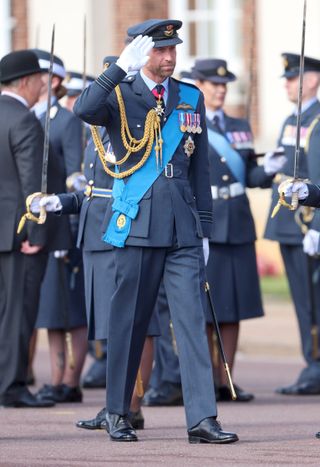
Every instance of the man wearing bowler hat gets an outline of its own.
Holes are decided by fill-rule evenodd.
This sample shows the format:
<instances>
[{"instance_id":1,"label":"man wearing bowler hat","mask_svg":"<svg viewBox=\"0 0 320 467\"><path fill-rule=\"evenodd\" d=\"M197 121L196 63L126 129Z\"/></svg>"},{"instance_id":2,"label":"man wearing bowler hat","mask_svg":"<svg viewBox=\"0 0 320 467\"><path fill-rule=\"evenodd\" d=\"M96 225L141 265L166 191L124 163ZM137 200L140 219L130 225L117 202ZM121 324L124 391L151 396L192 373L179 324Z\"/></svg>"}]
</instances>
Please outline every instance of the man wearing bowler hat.
<instances>
[{"instance_id":1,"label":"man wearing bowler hat","mask_svg":"<svg viewBox=\"0 0 320 467\"><path fill-rule=\"evenodd\" d=\"M265 234L265 238L279 242L280 249L286 272L298 322L302 351L306 366L302 369L295 383L280 387L275 391L284 395L305 395L320 394L320 367L319 338L312 339L312 329L314 324L318 325L320 317L319 281L312 272L312 268L318 270L320 263L318 259L314 259L311 265L307 255L316 253L312 247L314 234L320 229L319 214L317 212L308 226L308 232L304 234L293 213L282 207L273 219L268 215ZM320 184L319 145L319 129L318 120L320 112L320 103L317 97L320 81L320 60L305 56L302 94L300 144L300 151L298 171L298 177L310 179L314 183ZM270 215L279 198L278 190L279 184L293 176L295 155L296 137L300 55L289 53L282 53L284 71L282 76L285 80L285 87L289 101L294 104L293 113L284 121L278 141L284 149L287 161L280 174L274 178Z\"/></svg>"},{"instance_id":2,"label":"man wearing bowler hat","mask_svg":"<svg viewBox=\"0 0 320 467\"><path fill-rule=\"evenodd\" d=\"M36 55L29 50L22 50L6 54L0 61L0 81L1 85L0 108L0 181L1 185L0 200L0 316L0 405L7 407L48 407L55 404L48 401L40 401L30 393L27 386L28 352L30 339L36 318L36 310L25 309L24 300L27 284L29 256L40 255L46 241L46 228L33 223L28 223L20 234L16 234L18 221L25 210L25 199L30 193L40 191L43 144L43 132L40 124L30 109L37 101L43 84L40 69Z\"/></svg>"},{"instance_id":3,"label":"man wearing bowler hat","mask_svg":"<svg viewBox=\"0 0 320 467\"><path fill-rule=\"evenodd\" d=\"M256 236L254 222L246 192L246 187L270 187L275 174L285 162L284 156L274 157L274 153L269 153L265 156L263 165L258 166L254 156L253 137L248 120L228 116L223 109L227 93L227 85L236 80L236 76L228 69L225 60L213 58L197 59L190 75L204 95L209 146L210 177L214 216L218 221L213 222L210 238L210 253L207 268L207 278L213 292L213 299L228 363L233 371L241 320L262 316L263 311L256 260L255 247ZM227 401L232 400L223 363L221 360L216 368L215 377L218 400ZM236 402L249 402L254 396L235 385L235 391L237 395ZM207 312L209 344L211 348L213 327L211 314Z\"/></svg>"},{"instance_id":4,"label":"man wearing bowler hat","mask_svg":"<svg viewBox=\"0 0 320 467\"><path fill-rule=\"evenodd\" d=\"M114 177L113 198L106 212L104 240L115 247L116 289L112 297L109 324L107 376L107 431L113 441L136 441L137 437L128 419L129 407L147 329L162 278L166 292L178 346L189 441L193 443L230 443L238 440L237 434L224 432L216 419L217 414L211 364L206 338L202 298L204 289L199 280L204 261L203 242L207 253L207 240L212 224L211 200L208 169L207 142L203 97L196 87L172 79L176 60L176 45L182 42L177 32L182 25L181 21L153 19L129 28L128 35L134 39L123 51L116 63L102 73L94 83L84 91L75 104L74 112L89 123L106 127L117 161L116 166L105 162L104 169ZM138 74L126 76L129 70L139 70Z\"/></svg>"}]
</instances>

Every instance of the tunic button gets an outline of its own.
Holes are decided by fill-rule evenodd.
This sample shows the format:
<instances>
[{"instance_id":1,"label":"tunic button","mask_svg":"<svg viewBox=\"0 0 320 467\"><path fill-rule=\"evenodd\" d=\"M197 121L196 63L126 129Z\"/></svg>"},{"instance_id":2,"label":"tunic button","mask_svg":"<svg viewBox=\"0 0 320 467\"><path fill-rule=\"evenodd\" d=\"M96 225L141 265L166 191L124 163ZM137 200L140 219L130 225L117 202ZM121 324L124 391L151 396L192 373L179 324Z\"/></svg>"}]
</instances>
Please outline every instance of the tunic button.
<instances>
[{"instance_id":1,"label":"tunic button","mask_svg":"<svg viewBox=\"0 0 320 467\"><path fill-rule=\"evenodd\" d=\"M224 181L228 181L229 180L229 176L226 174L222 176L222 180Z\"/></svg>"},{"instance_id":2,"label":"tunic button","mask_svg":"<svg viewBox=\"0 0 320 467\"><path fill-rule=\"evenodd\" d=\"M226 158L223 157L220 159L222 163L225 163L226 162Z\"/></svg>"},{"instance_id":3,"label":"tunic button","mask_svg":"<svg viewBox=\"0 0 320 467\"><path fill-rule=\"evenodd\" d=\"M92 168L93 168L94 164L92 163L90 163L89 167Z\"/></svg>"},{"instance_id":4,"label":"tunic button","mask_svg":"<svg viewBox=\"0 0 320 467\"><path fill-rule=\"evenodd\" d=\"M88 184L91 186L95 183L94 182L93 180L89 180Z\"/></svg>"}]
</instances>

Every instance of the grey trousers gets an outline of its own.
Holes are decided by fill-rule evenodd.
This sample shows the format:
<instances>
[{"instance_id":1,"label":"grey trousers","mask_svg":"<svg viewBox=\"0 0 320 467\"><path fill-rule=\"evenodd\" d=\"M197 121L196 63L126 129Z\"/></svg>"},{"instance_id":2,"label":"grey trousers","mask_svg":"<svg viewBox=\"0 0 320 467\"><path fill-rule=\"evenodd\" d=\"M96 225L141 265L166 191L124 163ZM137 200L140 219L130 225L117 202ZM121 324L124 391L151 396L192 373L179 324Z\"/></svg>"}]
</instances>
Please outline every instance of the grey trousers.
<instances>
[{"instance_id":1,"label":"grey trousers","mask_svg":"<svg viewBox=\"0 0 320 467\"><path fill-rule=\"evenodd\" d=\"M161 248L133 247L115 248L116 288L111 303L108 339L107 384L107 408L110 413L124 414L128 413L147 329L156 300L162 278L167 297L171 316L175 332L180 363L182 385L187 424L188 428L195 426L203 419L217 414L211 362L205 329L205 320L203 308L203 295L201 291L202 284L200 280L203 263L202 249L198 247L178 248Z\"/></svg>"}]
</instances>

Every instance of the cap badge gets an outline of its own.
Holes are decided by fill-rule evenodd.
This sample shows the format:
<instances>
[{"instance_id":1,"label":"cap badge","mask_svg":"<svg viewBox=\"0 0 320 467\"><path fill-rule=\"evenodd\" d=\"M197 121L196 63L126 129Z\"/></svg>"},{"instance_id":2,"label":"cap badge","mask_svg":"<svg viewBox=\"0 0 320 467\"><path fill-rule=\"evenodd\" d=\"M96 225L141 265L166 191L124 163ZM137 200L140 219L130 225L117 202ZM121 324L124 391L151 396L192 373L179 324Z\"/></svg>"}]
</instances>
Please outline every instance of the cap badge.
<instances>
[{"instance_id":1,"label":"cap badge","mask_svg":"<svg viewBox=\"0 0 320 467\"><path fill-rule=\"evenodd\" d=\"M285 69L288 67L289 63L287 57L284 57L283 60L283 65Z\"/></svg>"},{"instance_id":2,"label":"cap badge","mask_svg":"<svg viewBox=\"0 0 320 467\"><path fill-rule=\"evenodd\" d=\"M65 78L65 82L69 83L71 80L71 74L69 73L67 73Z\"/></svg>"},{"instance_id":3,"label":"cap badge","mask_svg":"<svg viewBox=\"0 0 320 467\"><path fill-rule=\"evenodd\" d=\"M225 76L226 74L226 69L222 66L220 66L219 68L218 66L217 73L220 76Z\"/></svg>"},{"instance_id":4,"label":"cap badge","mask_svg":"<svg viewBox=\"0 0 320 467\"><path fill-rule=\"evenodd\" d=\"M167 25L165 32L164 30L164 35L167 37L171 37L173 35L174 31L174 26L172 25Z\"/></svg>"}]
</instances>

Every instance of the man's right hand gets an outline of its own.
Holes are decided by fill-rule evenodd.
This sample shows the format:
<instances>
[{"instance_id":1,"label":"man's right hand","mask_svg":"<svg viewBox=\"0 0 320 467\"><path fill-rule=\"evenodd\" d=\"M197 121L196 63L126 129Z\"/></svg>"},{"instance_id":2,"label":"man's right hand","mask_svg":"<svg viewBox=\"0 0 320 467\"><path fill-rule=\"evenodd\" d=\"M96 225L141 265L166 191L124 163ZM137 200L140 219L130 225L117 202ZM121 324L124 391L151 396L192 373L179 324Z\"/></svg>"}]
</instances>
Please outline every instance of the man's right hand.
<instances>
[{"instance_id":1,"label":"man's right hand","mask_svg":"<svg viewBox=\"0 0 320 467\"><path fill-rule=\"evenodd\" d=\"M309 191L308 186L306 183L299 181L290 181L286 180L279 185L278 192L280 193L284 193L284 197L292 198L293 193L297 193L298 197L299 200L303 200L307 198L309 194Z\"/></svg>"},{"instance_id":2,"label":"man's right hand","mask_svg":"<svg viewBox=\"0 0 320 467\"><path fill-rule=\"evenodd\" d=\"M130 71L139 70L147 63L149 59L148 55L154 45L151 37L139 35L129 44L125 48L122 52L116 63L119 67L123 69L127 74L129 70Z\"/></svg>"},{"instance_id":3,"label":"man's right hand","mask_svg":"<svg viewBox=\"0 0 320 467\"><path fill-rule=\"evenodd\" d=\"M38 196L34 197L30 206L30 209L33 214L36 214L40 212L40 208L43 207L45 208L46 212L56 212L61 210L62 206L59 197L56 195L49 195L47 196Z\"/></svg>"}]
</instances>

